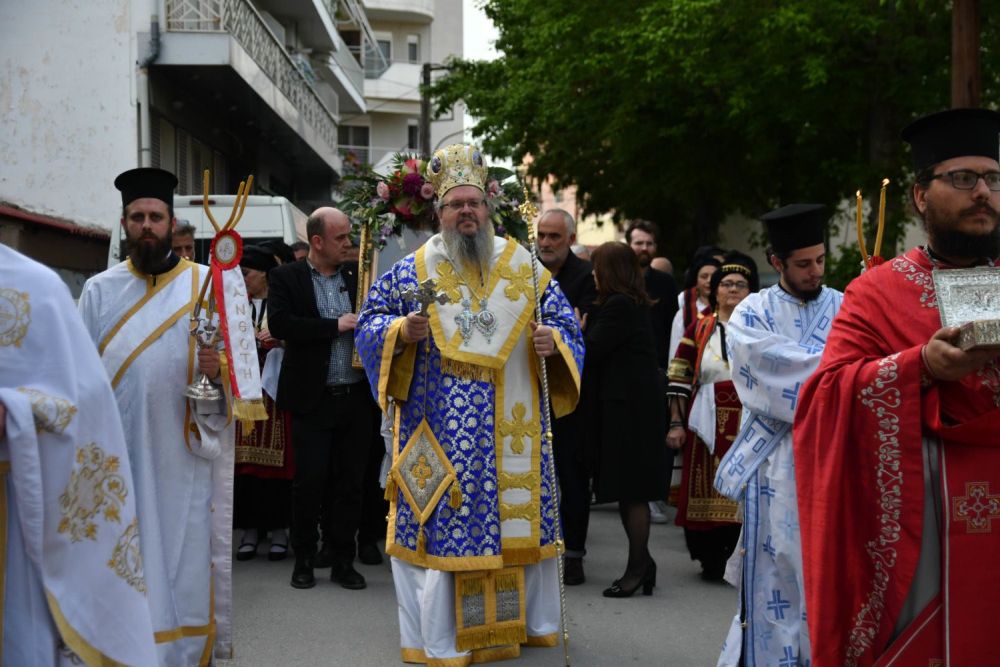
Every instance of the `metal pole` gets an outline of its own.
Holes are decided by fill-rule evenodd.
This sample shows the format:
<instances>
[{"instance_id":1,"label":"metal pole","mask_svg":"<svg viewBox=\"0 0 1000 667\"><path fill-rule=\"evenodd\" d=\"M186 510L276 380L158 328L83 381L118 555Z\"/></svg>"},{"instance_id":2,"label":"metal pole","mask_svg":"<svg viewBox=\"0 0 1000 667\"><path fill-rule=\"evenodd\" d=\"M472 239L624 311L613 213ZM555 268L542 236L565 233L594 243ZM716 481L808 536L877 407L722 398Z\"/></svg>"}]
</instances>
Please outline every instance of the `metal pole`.
<instances>
[{"instance_id":1,"label":"metal pole","mask_svg":"<svg viewBox=\"0 0 1000 667\"><path fill-rule=\"evenodd\" d=\"M421 157L429 158L431 153L430 147L431 143L430 132L430 96L429 87L431 83L431 73L432 67L431 63L425 62L422 67L422 81L420 89L421 102L420 111L419 140Z\"/></svg>"}]
</instances>

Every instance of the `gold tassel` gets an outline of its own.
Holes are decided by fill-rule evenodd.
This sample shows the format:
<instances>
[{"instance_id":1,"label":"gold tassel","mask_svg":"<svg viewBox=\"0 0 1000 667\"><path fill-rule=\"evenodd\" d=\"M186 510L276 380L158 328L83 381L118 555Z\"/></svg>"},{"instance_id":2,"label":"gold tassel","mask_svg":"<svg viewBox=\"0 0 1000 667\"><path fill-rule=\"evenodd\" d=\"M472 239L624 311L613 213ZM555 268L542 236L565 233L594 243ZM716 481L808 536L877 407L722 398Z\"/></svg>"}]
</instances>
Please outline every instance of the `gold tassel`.
<instances>
[{"instance_id":1,"label":"gold tassel","mask_svg":"<svg viewBox=\"0 0 1000 667\"><path fill-rule=\"evenodd\" d=\"M398 489L395 480L390 476L387 480L384 495L384 499L389 502L396 500Z\"/></svg>"},{"instance_id":2,"label":"gold tassel","mask_svg":"<svg viewBox=\"0 0 1000 667\"><path fill-rule=\"evenodd\" d=\"M516 571L505 571L497 574L495 578L495 590L500 591L505 591L518 590L518 572Z\"/></svg>"},{"instance_id":3,"label":"gold tassel","mask_svg":"<svg viewBox=\"0 0 1000 667\"><path fill-rule=\"evenodd\" d=\"M467 362L463 362L448 358L443 357L441 361L441 368L443 372L463 379L484 382L496 383L497 376L495 370Z\"/></svg>"},{"instance_id":4,"label":"gold tassel","mask_svg":"<svg viewBox=\"0 0 1000 667\"><path fill-rule=\"evenodd\" d=\"M419 530L417 543L417 554L422 557L426 555L426 541L425 532L423 526L420 526L418 530Z\"/></svg>"},{"instance_id":5,"label":"gold tassel","mask_svg":"<svg viewBox=\"0 0 1000 667\"><path fill-rule=\"evenodd\" d=\"M456 479L452 484L450 490L450 506L454 509L458 510L461 506L463 496Z\"/></svg>"},{"instance_id":6,"label":"gold tassel","mask_svg":"<svg viewBox=\"0 0 1000 667\"><path fill-rule=\"evenodd\" d=\"M262 399L254 399L250 400L240 399L235 399L233 407L233 416L241 420L248 421L264 421L268 419L267 411L263 403Z\"/></svg>"},{"instance_id":7,"label":"gold tassel","mask_svg":"<svg viewBox=\"0 0 1000 667\"><path fill-rule=\"evenodd\" d=\"M240 419L240 423L242 431L245 435L249 435L253 433L255 429L255 421L251 420L244 419Z\"/></svg>"},{"instance_id":8,"label":"gold tassel","mask_svg":"<svg viewBox=\"0 0 1000 667\"><path fill-rule=\"evenodd\" d=\"M482 626L475 626L475 630L459 629L456 638L456 650L461 652L497 646L503 646L523 643L527 641L526 627L523 622L506 627L488 626L488 630Z\"/></svg>"}]
</instances>

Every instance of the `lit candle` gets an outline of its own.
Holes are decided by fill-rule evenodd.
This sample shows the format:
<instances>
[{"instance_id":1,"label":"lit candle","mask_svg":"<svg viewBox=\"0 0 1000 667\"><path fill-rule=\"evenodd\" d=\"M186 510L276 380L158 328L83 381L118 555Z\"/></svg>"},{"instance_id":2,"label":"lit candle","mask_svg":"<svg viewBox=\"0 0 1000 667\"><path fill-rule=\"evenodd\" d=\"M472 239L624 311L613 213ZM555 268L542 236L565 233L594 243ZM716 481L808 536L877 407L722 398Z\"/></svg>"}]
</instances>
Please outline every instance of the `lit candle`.
<instances>
[{"instance_id":1,"label":"lit candle","mask_svg":"<svg viewBox=\"0 0 1000 667\"><path fill-rule=\"evenodd\" d=\"M881 256L881 250L885 221L886 195L887 187L890 182L886 177L882 180L878 216L878 224L874 250L874 256Z\"/></svg>"},{"instance_id":2,"label":"lit candle","mask_svg":"<svg viewBox=\"0 0 1000 667\"><path fill-rule=\"evenodd\" d=\"M862 256L862 261L866 268L869 266L868 256L863 231L863 201L861 191L857 189L856 196L856 223L859 248Z\"/></svg>"}]
</instances>

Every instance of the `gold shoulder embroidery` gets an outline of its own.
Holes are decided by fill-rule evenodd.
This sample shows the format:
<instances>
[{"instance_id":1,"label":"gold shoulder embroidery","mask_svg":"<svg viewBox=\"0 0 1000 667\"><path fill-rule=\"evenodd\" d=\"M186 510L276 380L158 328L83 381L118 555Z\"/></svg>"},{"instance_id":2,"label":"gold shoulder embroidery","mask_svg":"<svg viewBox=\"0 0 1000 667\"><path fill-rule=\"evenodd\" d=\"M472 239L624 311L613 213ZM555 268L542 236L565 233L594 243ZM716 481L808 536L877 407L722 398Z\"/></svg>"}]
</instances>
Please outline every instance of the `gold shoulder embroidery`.
<instances>
[{"instance_id":1,"label":"gold shoulder embroidery","mask_svg":"<svg viewBox=\"0 0 1000 667\"><path fill-rule=\"evenodd\" d=\"M20 347L23 340L27 333L30 323L30 312L29 293L7 288L0 288L0 346L9 346Z\"/></svg>"}]
</instances>

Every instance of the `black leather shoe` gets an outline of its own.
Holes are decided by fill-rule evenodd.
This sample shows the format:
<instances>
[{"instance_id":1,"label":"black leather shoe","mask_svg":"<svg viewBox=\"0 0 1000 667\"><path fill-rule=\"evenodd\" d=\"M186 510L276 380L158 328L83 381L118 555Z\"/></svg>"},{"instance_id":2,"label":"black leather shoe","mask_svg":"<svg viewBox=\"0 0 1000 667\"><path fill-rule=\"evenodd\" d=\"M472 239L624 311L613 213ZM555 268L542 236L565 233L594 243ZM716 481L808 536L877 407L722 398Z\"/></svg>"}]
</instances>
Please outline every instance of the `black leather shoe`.
<instances>
[{"instance_id":1,"label":"black leather shoe","mask_svg":"<svg viewBox=\"0 0 1000 667\"><path fill-rule=\"evenodd\" d=\"M331 567L334 559L332 548L327 546L324 542L323 547L319 550L314 559L313 567L321 569Z\"/></svg>"},{"instance_id":2,"label":"black leather shoe","mask_svg":"<svg viewBox=\"0 0 1000 667\"><path fill-rule=\"evenodd\" d=\"M383 563L383 557L376 544L370 543L360 544L358 551L358 558L360 562L366 565L378 565Z\"/></svg>"},{"instance_id":3,"label":"black leather shoe","mask_svg":"<svg viewBox=\"0 0 1000 667\"><path fill-rule=\"evenodd\" d=\"M331 581L339 584L344 588L352 590L358 590L366 588L366 582L363 576L354 569L352 563L334 563L331 567Z\"/></svg>"},{"instance_id":4,"label":"black leather shoe","mask_svg":"<svg viewBox=\"0 0 1000 667\"><path fill-rule=\"evenodd\" d=\"M316 583L313 571L313 563L311 557L306 557L296 556L296 559L291 580L291 586L300 589L306 589L314 587Z\"/></svg>"},{"instance_id":5,"label":"black leather shoe","mask_svg":"<svg viewBox=\"0 0 1000 667\"><path fill-rule=\"evenodd\" d=\"M582 562L582 558L568 557L564 557L564 584L568 586L582 585L585 581L585 577Z\"/></svg>"}]
</instances>

